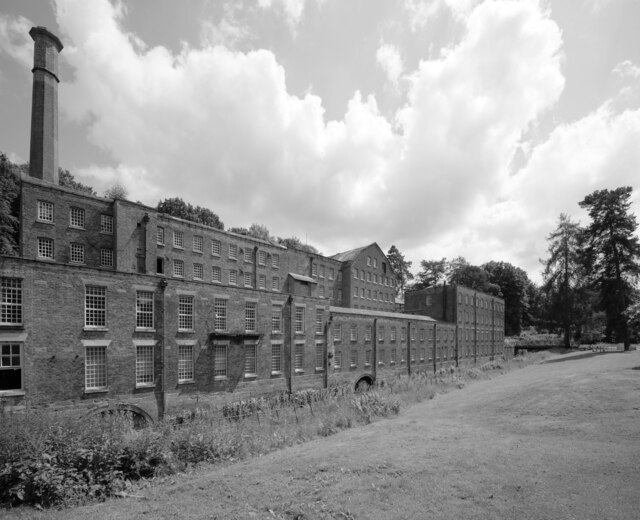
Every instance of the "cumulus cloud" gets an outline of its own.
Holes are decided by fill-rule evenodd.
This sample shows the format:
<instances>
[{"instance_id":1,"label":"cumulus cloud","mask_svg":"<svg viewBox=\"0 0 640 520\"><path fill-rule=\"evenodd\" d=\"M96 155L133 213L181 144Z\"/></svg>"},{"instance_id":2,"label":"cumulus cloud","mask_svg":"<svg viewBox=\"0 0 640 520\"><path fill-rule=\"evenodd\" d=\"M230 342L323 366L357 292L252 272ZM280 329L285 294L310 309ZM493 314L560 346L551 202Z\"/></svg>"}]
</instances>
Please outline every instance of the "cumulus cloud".
<instances>
[{"instance_id":1,"label":"cumulus cloud","mask_svg":"<svg viewBox=\"0 0 640 520\"><path fill-rule=\"evenodd\" d=\"M614 67L613 72L622 78L628 78L635 79L640 78L640 67L636 65L630 60L626 60L619 63Z\"/></svg>"},{"instance_id":2,"label":"cumulus cloud","mask_svg":"<svg viewBox=\"0 0 640 520\"><path fill-rule=\"evenodd\" d=\"M384 43L377 49L376 58L377 62L393 86L397 88L401 76L403 71L403 62L397 47L390 44Z\"/></svg>"}]
</instances>

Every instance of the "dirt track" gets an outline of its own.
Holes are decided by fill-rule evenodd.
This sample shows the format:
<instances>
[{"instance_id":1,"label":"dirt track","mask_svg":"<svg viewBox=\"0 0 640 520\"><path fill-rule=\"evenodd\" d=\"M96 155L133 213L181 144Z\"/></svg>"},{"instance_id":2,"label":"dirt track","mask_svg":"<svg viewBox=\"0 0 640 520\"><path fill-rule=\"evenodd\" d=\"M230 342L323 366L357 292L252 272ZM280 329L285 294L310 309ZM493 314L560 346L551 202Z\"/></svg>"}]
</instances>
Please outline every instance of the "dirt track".
<instances>
[{"instance_id":1,"label":"dirt track","mask_svg":"<svg viewBox=\"0 0 640 520\"><path fill-rule=\"evenodd\" d=\"M640 351L625 353L558 357L490 380L476 383L404 410L400 416L224 468L210 466L195 475L176 478L176 482L144 490L145 499L116 500L73 510L35 514L24 510L15 517L95 519L110 518L319 518L538 519L640 519Z\"/></svg>"}]
</instances>

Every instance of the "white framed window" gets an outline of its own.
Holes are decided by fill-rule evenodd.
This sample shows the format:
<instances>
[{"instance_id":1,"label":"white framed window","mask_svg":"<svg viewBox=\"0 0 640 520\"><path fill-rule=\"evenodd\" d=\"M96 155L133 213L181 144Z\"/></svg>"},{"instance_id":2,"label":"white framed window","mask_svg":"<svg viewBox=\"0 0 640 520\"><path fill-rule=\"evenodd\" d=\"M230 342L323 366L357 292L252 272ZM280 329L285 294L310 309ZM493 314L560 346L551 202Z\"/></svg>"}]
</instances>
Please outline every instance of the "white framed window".
<instances>
[{"instance_id":1,"label":"white framed window","mask_svg":"<svg viewBox=\"0 0 640 520\"><path fill-rule=\"evenodd\" d=\"M358 269L356 268L354 268L354 279L358 280Z\"/></svg>"},{"instance_id":2,"label":"white framed window","mask_svg":"<svg viewBox=\"0 0 640 520\"><path fill-rule=\"evenodd\" d=\"M371 257L369 256L367 256L367 264L365 265L370 266L371 266Z\"/></svg>"},{"instance_id":3,"label":"white framed window","mask_svg":"<svg viewBox=\"0 0 640 520\"><path fill-rule=\"evenodd\" d=\"M271 371L272 375L277 375L281 374L282 370L282 343L271 343Z\"/></svg>"},{"instance_id":4,"label":"white framed window","mask_svg":"<svg viewBox=\"0 0 640 520\"><path fill-rule=\"evenodd\" d=\"M183 249L184 247L184 233L181 231L174 231L173 234L173 246L176 248Z\"/></svg>"},{"instance_id":5,"label":"white framed window","mask_svg":"<svg viewBox=\"0 0 640 520\"><path fill-rule=\"evenodd\" d=\"M215 318L214 325L216 331L227 331L227 300L223 298L214 298L214 308Z\"/></svg>"},{"instance_id":6,"label":"white framed window","mask_svg":"<svg viewBox=\"0 0 640 520\"><path fill-rule=\"evenodd\" d=\"M406 362L405 355L405 350L406 349L402 348L400 350L400 355L401 359L400 361L401 363L405 363Z\"/></svg>"},{"instance_id":7,"label":"white framed window","mask_svg":"<svg viewBox=\"0 0 640 520\"><path fill-rule=\"evenodd\" d=\"M324 310L322 309L316 309L316 310L315 333L319 335L324 333L323 332L323 324Z\"/></svg>"},{"instance_id":8,"label":"white framed window","mask_svg":"<svg viewBox=\"0 0 640 520\"><path fill-rule=\"evenodd\" d=\"M274 253L271 255L272 261L272 267L275 268L279 268L280 262L280 255L276 253Z\"/></svg>"},{"instance_id":9,"label":"white framed window","mask_svg":"<svg viewBox=\"0 0 640 520\"><path fill-rule=\"evenodd\" d=\"M341 368L342 362L342 352L338 350L334 352L334 360L333 362L334 368L338 369Z\"/></svg>"},{"instance_id":10,"label":"white framed window","mask_svg":"<svg viewBox=\"0 0 640 520\"><path fill-rule=\"evenodd\" d=\"M378 265L377 258L373 258L373 267L376 268L377 268Z\"/></svg>"},{"instance_id":11,"label":"white framed window","mask_svg":"<svg viewBox=\"0 0 640 520\"><path fill-rule=\"evenodd\" d=\"M198 263L194 263L193 266L193 278L196 280L203 280L204 276L203 275L203 264Z\"/></svg>"},{"instance_id":12,"label":"white framed window","mask_svg":"<svg viewBox=\"0 0 640 520\"><path fill-rule=\"evenodd\" d=\"M390 354L390 363L391 365L395 365L396 363L396 357L397 355L395 347L394 349L391 349Z\"/></svg>"},{"instance_id":13,"label":"white framed window","mask_svg":"<svg viewBox=\"0 0 640 520\"><path fill-rule=\"evenodd\" d=\"M385 328L384 326L380 326L378 330L378 341L379 343L383 343L385 340Z\"/></svg>"},{"instance_id":14,"label":"white framed window","mask_svg":"<svg viewBox=\"0 0 640 520\"><path fill-rule=\"evenodd\" d=\"M364 299L365 297L365 288L361 288L361 298Z\"/></svg>"},{"instance_id":15,"label":"white framed window","mask_svg":"<svg viewBox=\"0 0 640 520\"><path fill-rule=\"evenodd\" d=\"M357 367L358 361L358 354L357 350L353 349L352 349L350 353L350 367L352 368Z\"/></svg>"},{"instance_id":16,"label":"white framed window","mask_svg":"<svg viewBox=\"0 0 640 520\"><path fill-rule=\"evenodd\" d=\"M192 331L194 328L194 297L189 295L179 295L178 308L178 331Z\"/></svg>"},{"instance_id":17,"label":"white framed window","mask_svg":"<svg viewBox=\"0 0 640 520\"><path fill-rule=\"evenodd\" d=\"M374 273L373 276L373 283L377 285L378 283L378 278L376 273Z\"/></svg>"},{"instance_id":18,"label":"white framed window","mask_svg":"<svg viewBox=\"0 0 640 520\"><path fill-rule=\"evenodd\" d=\"M178 382L182 383L194 381L193 347L193 345L178 345Z\"/></svg>"},{"instance_id":19,"label":"white framed window","mask_svg":"<svg viewBox=\"0 0 640 520\"><path fill-rule=\"evenodd\" d=\"M114 264L113 249L106 249L102 248L100 251L100 265L103 267L108 267L112 268Z\"/></svg>"},{"instance_id":20,"label":"white framed window","mask_svg":"<svg viewBox=\"0 0 640 520\"><path fill-rule=\"evenodd\" d=\"M70 261L73 263L84 263L85 259L85 255L84 244L78 243L70 243Z\"/></svg>"},{"instance_id":21,"label":"white framed window","mask_svg":"<svg viewBox=\"0 0 640 520\"><path fill-rule=\"evenodd\" d=\"M257 302L245 302L245 331L250 332L256 332L256 316Z\"/></svg>"},{"instance_id":22,"label":"white framed window","mask_svg":"<svg viewBox=\"0 0 640 520\"><path fill-rule=\"evenodd\" d=\"M390 330L390 341L396 341L396 327L394 326L392 326Z\"/></svg>"},{"instance_id":23,"label":"white framed window","mask_svg":"<svg viewBox=\"0 0 640 520\"><path fill-rule=\"evenodd\" d=\"M350 341L357 341L358 337L358 333L357 326L355 325L351 325L350 330Z\"/></svg>"},{"instance_id":24,"label":"white framed window","mask_svg":"<svg viewBox=\"0 0 640 520\"><path fill-rule=\"evenodd\" d=\"M253 263L253 252L252 248L246 247L245 246L244 253L244 262L247 263Z\"/></svg>"},{"instance_id":25,"label":"white framed window","mask_svg":"<svg viewBox=\"0 0 640 520\"><path fill-rule=\"evenodd\" d=\"M342 325L340 324L334 324L333 329L333 340L334 342L338 342L342 341Z\"/></svg>"},{"instance_id":26,"label":"white framed window","mask_svg":"<svg viewBox=\"0 0 640 520\"><path fill-rule=\"evenodd\" d=\"M368 272L366 274L367 282L371 282L371 272L366 271Z\"/></svg>"},{"instance_id":27,"label":"white framed window","mask_svg":"<svg viewBox=\"0 0 640 520\"><path fill-rule=\"evenodd\" d=\"M156 239L156 243L159 245L164 245L165 243L165 237L164 228L159 226L157 228Z\"/></svg>"},{"instance_id":28,"label":"white framed window","mask_svg":"<svg viewBox=\"0 0 640 520\"><path fill-rule=\"evenodd\" d=\"M420 355L420 362L424 362L425 360L425 356L426 352L425 348L421 348Z\"/></svg>"},{"instance_id":29,"label":"white framed window","mask_svg":"<svg viewBox=\"0 0 640 520\"><path fill-rule=\"evenodd\" d=\"M136 386L138 387L153 386L154 382L154 347L151 345L136 345Z\"/></svg>"},{"instance_id":30,"label":"white framed window","mask_svg":"<svg viewBox=\"0 0 640 520\"><path fill-rule=\"evenodd\" d=\"M258 277L258 288L264 290L266 290L266 275L262 274L261 273Z\"/></svg>"},{"instance_id":31,"label":"white framed window","mask_svg":"<svg viewBox=\"0 0 640 520\"><path fill-rule=\"evenodd\" d=\"M70 227L80 229L85 229L85 210L81 208L71 207L70 210Z\"/></svg>"},{"instance_id":32,"label":"white framed window","mask_svg":"<svg viewBox=\"0 0 640 520\"><path fill-rule=\"evenodd\" d=\"M4 391L21 390L23 386L22 359L22 347L21 343L0 343L0 392Z\"/></svg>"},{"instance_id":33,"label":"white framed window","mask_svg":"<svg viewBox=\"0 0 640 520\"><path fill-rule=\"evenodd\" d=\"M214 347L214 379L226 379L227 375L227 355L228 345L224 344L215 344Z\"/></svg>"},{"instance_id":34,"label":"white framed window","mask_svg":"<svg viewBox=\"0 0 640 520\"><path fill-rule=\"evenodd\" d=\"M236 270L230 270L229 273L229 285L237 285L237 274L238 274Z\"/></svg>"},{"instance_id":35,"label":"white framed window","mask_svg":"<svg viewBox=\"0 0 640 520\"><path fill-rule=\"evenodd\" d=\"M217 256L221 256L221 243L218 239L213 239L212 242L212 255Z\"/></svg>"},{"instance_id":36,"label":"white framed window","mask_svg":"<svg viewBox=\"0 0 640 520\"><path fill-rule=\"evenodd\" d=\"M108 234L113 234L114 224L113 216L104 214L101 214L100 224L101 226L101 233Z\"/></svg>"},{"instance_id":37,"label":"white framed window","mask_svg":"<svg viewBox=\"0 0 640 520\"><path fill-rule=\"evenodd\" d=\"M322 342L318 341L315 345L315 367L316 371L320 371L324 370L324 346Z\"/></svg>"},{"instance_id":38,"label":"white framed window","mask_svg":"<svg viewBox=\"0 0 640 520\"><path fill-rule=\"evenodd\" d=\"M38 237L38 257L40 258L53 259L54 255L54 242L52 239L44 237Z\"/></svg>"},{"instance_id":39,"label":"white framed window","mask_svg":"<svg viewBox=\"0 0 640 520\"><path fill-rule=\"evenodd\" d=\"M22 280L17 278L2 277L0 281L0 325L18 325L22 324L23 315L22 284Z\"/></svg>"},{"instance_id":40,"label":"white framed window","mask_svg":"<svg viewBox=\"0 0 640 520\"><path fill-rule=\"evenodd\" d=\"M184 268L184 261L179 259L174 259L173 264L173 276L183 278L184 276L185 269Z\"/></svg>"},{"instance_id":41,"label":"white framed window","mask_svg":"<svg viewBox=\"0 0 640 520\"><path fill-rule=\"evenodd\" d=\"M386 354L384 349L380 349L379 354L377 360L377 364L380 366L384 366L385 362L384 364L385 356Z\"/></svg>"},{"instance_id":42,"label":"white framed window","mask_svg":"<svg viewBox=\"0 0 640 520\"><path fill-rule=\"evenodd\" d=\"M194 235L193 238L193 251L195 252L202 253L203 251L203 237L198 235Z\"/></svg>"},{"instance_id":43,"label":"white framed window","mask_svg":"<svg viewBox=\"0 0 640 520\"><path fill-rule=\"evenodd\" d=\"M245 354L244 373L244 377L257 377L257 346L254 342L254 344L245 344Z\"/></svg>"},{"instance_id":44,"label":"white framed window","mask_svg":"<svg viewBox=\"0 0 640 520\"><path fill-rule=\"evenodd\" d=\"M413 348L411 350L411 362L415 362L416 356L416 350L417 349Z\"/></svg>"},{"instance_id":45,"label":"white framed window","mask_svg":"<svg viewBox=\"0 0 640 520\"><path fill-rule=\"evenodd\" d=\"M107 388L106 346L87 346L85 349L85 390L103 390Z\"/></svg>"},{"instance_id":46,"label":"white framed window","mask_svg":"<svg viewBox=\"0 0 640 520\"><path fill-rule=\"evenodd\" d=\"M150 291L136 291L136 328L141 329L154 329L154 293Z\"/></svg>"},{"instance_id":47,"label":"white framed window","mask_svg":"<svg viewBox=\"0 0 640 520\"><path fill-rule=\"evenodd\" d=\"M361 281L365 281L365 272L366 271L362 270L360 272L360 279Z\"/></svg>"},{"instance_id":48,"label":"white framed window","mask_svg":"<svg viewBox=\"0 0 640 520\"><path fill-rule=\"evenodd\" d=\"M252 287L252 274L254 273L246 272L244 274L244 286L247 287Z\"/></svg>"},{"instance_id":49,"label":"white framed window","mask_svg":"<svg viewBox=\"0 0 640 520\"><path fill-rule=\"evenodd\" d=\"M295 306L295 333L304 333L305 329L304 323L305 321L305 308L300 306Z\"/></svg>"},{"instance_id":50,"label":"white framed window","mask_svg":"<svg viewBox=\"0 0 640 520\"><path fill-rule=\"evenodd\" d=\"M267 256L266 251L264 251L260 250L259 252L258 250L258 264L262 266L265 266L266 264L266 260Z\"/></svg>"},{"instance_id":51,"label":"white framed window","mask_svg":"<svg viewBox=\"0 0 640 520\"><path fill-rule=\"evenodd\" d=\"M85 327L90 328L106 328L106 287L102 286L93 286L87 285L85 288Z\"/></svg>"},{"instance_id":52,"label":"white framed window","mask_svg":"<svg viewBox=\"0 0 640 520\"><path fill-rule=\"evenodd\" d=\"M372 338L372 326L370 325L366 325L365 330L365 334L364 339L366 342L370 342Z\"/></svg>"},{"instance_id":53,"label":"white framed window","mask_svg":"<svg viewBox=\"0 0 640 520\"><path fill-rule=\"evenodd\" d=\"M220 267L218 266L213 266L212 269L212 281L215 283L221 283L222 275L222 271Z\"/></svg>"},{"instance_id":54,"label":"white framed window","mask_svg":"<svg viewBox=\"0 0 640 520\"><path fill-rule=\"evenodd\" d=\"M294 369L296 373L302 373L304 370L304 350L305 344L302 342L296 342L294 350Z\"/></svg>"},{"instance_id":55,"label":"white framed window","mask_svg":"<svg viewBox=\"0 0 640 520\"><path fill-rule=\"evenodd\" d=\"M47 201L37 200L37 221L45 222L54 223L54 204Z\"/></svg>"},{"instance_id":56,"label":"white framed window","mask_svg":"<svg viewBox=\"0 0 640 520\"><path fill-rule=\"evenodd\" d=\"M271 325L271 333L282 333L282 306L278 305L272 306Z\"/></svg>"},{"instance_id":57,"label":"white framed window","mask_svg":"<svg viewBox=\"0 0 640 520\"><path fill-rule=\"evenodd\" d=\"M371 366L372 360L372 351L370 350L366 350L365 353L365 365L366 367Z\"/></svg>"},{"instance_id":58,"label":"white framed window","mask_svg":"<svg viewBox=\"0 0 640 520\"><path fill-rule=\"evenodd\" d=\"M273 277L272 280L272 290L275 291L279 291L280 289L279 278L277 277Z\"/></svg>"}]
</instances>

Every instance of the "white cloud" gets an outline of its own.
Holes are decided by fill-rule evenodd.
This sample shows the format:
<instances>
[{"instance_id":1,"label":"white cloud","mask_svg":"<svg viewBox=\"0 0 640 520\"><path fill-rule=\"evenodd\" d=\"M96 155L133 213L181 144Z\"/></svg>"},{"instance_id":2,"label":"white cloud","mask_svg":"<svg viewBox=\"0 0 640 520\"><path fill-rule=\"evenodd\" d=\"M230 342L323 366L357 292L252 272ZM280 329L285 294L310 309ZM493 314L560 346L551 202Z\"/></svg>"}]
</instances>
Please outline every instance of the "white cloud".
<instances>
[{"instance_id":1,"label":"white cloud","mask_svg":"<svg viewBox=\"0 0 640 520\"><path fill-rule=\"evenodd\" d=\"M627 78L636 79L640 78L640 67L636 65L630 60L626 60L616 64L612 72L616 74L622 78Z\"/></svg>"},{"instance_id":2,"label":"white cloud","mask_svg":"<svg viewBox=\"0 0 640 520\"><path fill-rule=\"evenodd\" d=\"M307 0L258 0L258 6L264 9L275 9L283 14L291 32L294 34L303 14Z\"/></svg>"},{"instance_id":3,"label":"white cloud","mask_svg":"<svg viewBox=\"0 0 640 520\"><path fill-rule=\"evenodd\" d=\"M21 16L13 18L0 13L0 52L4 52L20 63L23 67L26 73L30 73L30 69L33 64L33 42L28 33L33 25L27 18Z\"/></svg>"},{"instance_id":4,"label":"white cloud","mask_svg":"<svg viewBox=\"0 0 640 520\"><path fill-rule=\"evenodd\" d=\"M378 49L376 53L376 58L377 62L380 66L393 86L397 88L401 76L403 72L403 65L401 56L397 48L391 44L383 43Z\"/></svg>"}]
</instances>

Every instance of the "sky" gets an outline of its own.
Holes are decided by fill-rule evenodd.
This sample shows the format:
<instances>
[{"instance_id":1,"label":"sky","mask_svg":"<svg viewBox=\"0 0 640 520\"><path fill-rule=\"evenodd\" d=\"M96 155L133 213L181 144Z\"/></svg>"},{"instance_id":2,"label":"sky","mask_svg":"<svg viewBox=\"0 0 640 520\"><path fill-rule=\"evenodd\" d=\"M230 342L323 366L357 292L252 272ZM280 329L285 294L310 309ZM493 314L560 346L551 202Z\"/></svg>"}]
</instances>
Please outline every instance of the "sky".
<instances>
[{"instance_id":1,"label":"sky","mask_svg":"<svg viewBox=\"0 0 640 520\"><path fill-rule=\"evenodd\" d=\"M0 6L0 150L19 163L28 160L33 44L28 32L33 25L45 26L61 39L59 99L59 164L101 194L117 182L125 186L131 199L154 207L160 199L177 196L217 212L227 228L264 224L274 236L296 236L328 256L376 241L384 251L395 244L418 271L420 260L461 257L476 265L492 260L509 262L527 271L532 281L541 282L541 260L547 257L547 238L563 212L586 225L588 217L577 203L594 190L631 186L637 190L640 172L640 0L135 0L3 0ZM634 190L631 210L638 215L640 195Z\"/></svg>"}]
</instances>

